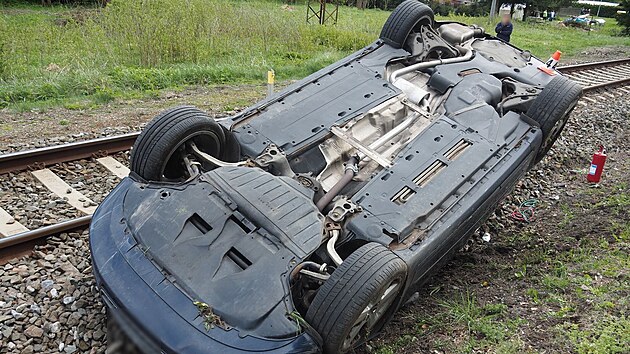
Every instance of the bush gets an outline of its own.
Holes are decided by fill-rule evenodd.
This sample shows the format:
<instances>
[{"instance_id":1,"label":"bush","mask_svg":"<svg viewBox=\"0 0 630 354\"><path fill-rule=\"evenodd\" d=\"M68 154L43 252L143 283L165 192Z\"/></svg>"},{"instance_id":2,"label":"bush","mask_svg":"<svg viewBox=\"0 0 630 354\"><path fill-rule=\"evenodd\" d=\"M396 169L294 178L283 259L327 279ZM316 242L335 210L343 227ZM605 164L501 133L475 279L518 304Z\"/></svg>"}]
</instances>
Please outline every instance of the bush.
<instances>
[{"instance_id":1,"label":"bush","mask_svg":"<svg viewBox=\"0 0 630 354\"><path fill-rule=\"evenodd\" d=\"M616 16L617 12L619 9L619 7L606 6L602 6L600 7L596 5L580 4L576 4L575 7L587 9L589 9L592 16L596 16L598 12L598 8L599 10L599 17L613 18Z\"/></svg>"},{"instance_id":2,"label":"bush","mask_svg":"<svg viewBox=\"0 0 630 354\"><path fill-rule=\"evenodd\" d=\"M455 9L455 14L459 15L463 15L473 17L482 16L486 16L489 14L490 6L487 2L483 1L481 2L476 2L470 5L466 6L460 6Z\"/></svg>"},{"instance_id":3,"label":"bush","mask_svg":"<svg viewBox=\"0 0 630 354\"><path fill-rule=\"evenodd\" d=\"M443 3L435 0L431 0L427 2L426 2L428 6L432 8L435 14L436 15L447 16L450 14L455 12L455 8L451 5L447 3Z\"/></svg>"},{"instance_id":4,"label":"bush","mask_svg":"<svg viewBox=\"0 0 630 354\"><path fill-rule=\"evenodd\" d=\"M626 36L630 36L630 0L624 0L620 3L619 7L625 10L625 14L621 14L621 13L616 15L617 22L624 28L621 33Z\"/></svg>"}]
</instances>

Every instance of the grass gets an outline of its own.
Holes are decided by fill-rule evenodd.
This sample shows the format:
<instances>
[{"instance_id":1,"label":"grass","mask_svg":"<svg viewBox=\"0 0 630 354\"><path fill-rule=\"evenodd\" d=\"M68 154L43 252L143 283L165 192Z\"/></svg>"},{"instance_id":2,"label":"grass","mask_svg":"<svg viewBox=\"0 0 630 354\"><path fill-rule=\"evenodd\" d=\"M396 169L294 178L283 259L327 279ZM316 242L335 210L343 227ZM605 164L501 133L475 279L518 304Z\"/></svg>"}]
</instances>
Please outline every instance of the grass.
<instances>
[{"instance_id":1,"label":"grass","mask_svg":"<svg viewBox=\"0 0 630 354\"><path fill-rule=\"evenodd\" d=\"M567 338L576 353L624 353L630 338L630 322L625 311L628 307L627 292L627 270L630 265L630 258L627 251L630 224L620 224L613 221L607 233L575 241L575 246L546 259L544 270L531 279L533 286L524 291L534 304L548 308L547 317L560 321L555 330L558 338ZM622 187L617 191L613 188L600 194L609 196L602 202L593 205L590 210L582 211L583 214L594 213L604 208L609 208L604 215L612 215L608 211L627 207L628 195L623 192L616 194ZM571 209L563 206L563 212Z\"/></svg>"},{"instance_id":2,"label":"grass","mask_svg":"<svg viewBox=\"0 0 630 354\"><path fill-rule=\"evenodd\" d=\"M422 337L433 337L438 332L451 332L460 331L466 333L465 338L449 338L445 341L433 342L432 349L458 353L473 352L494 352L501 353L516 352L524 348L523 344L514 331L522 321L521 319L507 316L508 305L500 303L480 303L475 294L468 291L464 291L447 300L437 301L441 311L434 315L417 319L417 325L414 334L403 334L391 344L377 348L376 354L386 354L399 352L403 348L411 346Z\"/></svg>"},{"instance_id":3,"label":"grass","mask_svg":"<svg viewBox=\"0 0 630 354\"><path fill-rule=\"evenodd\" d=\"M70 106L88 107L105 103L117 98L153 95L161 90L194 85L257 82L263 82L267 69L275 69L279 80L301 78L363 47L377 38L389 12L373 9L362 11L348 7L340 7L339 22L336 26L309 25L305 23L306 6L302 3L285 10L281 1L205 0L166 1L114 0L105 8L19 5L0 5L0 106L25 110L37 107ZM630 39L611 36L616 28L610 20L602 30L588 34L580 30L560 28L553 24L516 23L513 42L544 58L559 48L569 57L590 46L630 45ZM455 16L441 19L447 19L493 27L487 19Z\"/></svg>"},{"instance_id":4,"label":"grass","mask_svg":"<svg viewBox=\"0 0 630 354\"><path fill-rule=\"evenodd\" d=\"M609 316L605 316L597 321L590 327L586 329L580 328L576 325L570 325L565 328L568 332L571 339L575 344L578 353L590 354L591 353L595 354L622 353L626 352L628 343L630 343L630 320L624 316L618 318Z\"/></svg>"},{"instance_id":5,"label":"grass","mask_svg":"<svg viewBox=\"0 0 630 354\"><path fill-rule=\"evenodd\" d=\"M62 100L74 96L90 96L102 101L136 92L148 92L185 85L252 82L261 81L268 69L275 69L280 80L303 77L366 45L374 39L379 17L369 15L358 22L350 21L359 11L348 9L340 16L340 25L332 27L311 26L304 23L303 9L292 11L283 10L278 2L254 1L218 1L192 0L177 2L165 0L131 1L114 1L104 9L53 7L51 11L35 7L12 11L5 9L0 21L1 75L0 106L26 101Z\"/></svg>"},{"instance_id":6,"label":"grass","mask_svg":"<svg viewBox=\"0 0 630 354\"><path fill-rule=\"evenodd\" d=\"M574 198L547 210L541 208L539 221L509 229L495 238L499 250L509 246L514 252L498 253L484 244L483 248L464 252L467 256L453 266L458 270L445 269L436 277L438 286L432 285L420 291L420 300L401 311L394 328L372 343L372 352L380 354L430 352L461 353L574 353L581 354L626 353L630 337L628 270L630 266L630 223L628 219L628 184L624 182L597 188L578 189ZM474 265L470 270L465 267L469 262Z\"/></svg>"}]
</instances>

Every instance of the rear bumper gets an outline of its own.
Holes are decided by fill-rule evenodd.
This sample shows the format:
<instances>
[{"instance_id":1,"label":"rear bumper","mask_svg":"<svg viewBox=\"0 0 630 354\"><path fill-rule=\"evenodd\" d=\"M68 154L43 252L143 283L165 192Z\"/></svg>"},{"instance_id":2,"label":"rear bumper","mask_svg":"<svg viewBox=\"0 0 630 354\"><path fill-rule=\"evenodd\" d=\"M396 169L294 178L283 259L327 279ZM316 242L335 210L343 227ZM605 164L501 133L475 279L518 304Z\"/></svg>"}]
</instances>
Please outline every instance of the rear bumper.
<instances>
[{"instance_id":1,"label":"rear bumper","mask_svg":"<svg viewBox=\"0 0 630 354\"><path fill-rule=\"evenodd\" d=\"M267 353L317 353L322 350L312 336L305 332L295 337L287 339L265 339L239 333L237 329L226 330L216 327L206 331L203 320L198 314L198 310L191 299L166 277L146 255L126 228L123 218L122 205L126 190L132 181L127 178L115 189L101 205L94 215L90 230L90 245L92 256L94 274L104 302L108 308L109 312L129 337L143 352L154 353L262 352Z\"/></svg>"}]
</instances>

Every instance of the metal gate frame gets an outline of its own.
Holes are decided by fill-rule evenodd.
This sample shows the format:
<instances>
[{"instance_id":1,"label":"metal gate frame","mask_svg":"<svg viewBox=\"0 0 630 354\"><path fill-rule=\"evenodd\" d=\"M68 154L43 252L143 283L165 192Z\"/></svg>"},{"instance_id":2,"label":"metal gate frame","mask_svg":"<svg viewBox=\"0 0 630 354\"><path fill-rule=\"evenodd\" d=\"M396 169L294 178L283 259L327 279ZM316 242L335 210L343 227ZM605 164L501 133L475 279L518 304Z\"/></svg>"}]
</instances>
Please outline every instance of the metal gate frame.
<instances>
[{"instance_id":1,"label":"metal gate frame","mask_svg":"<svg viewBox=\"0 0 630 354\"><path fill-rule=\"evenodd\" d=\"M316 18L318 24L323 25L330 21L333 21L333 25L337 23L338 19L338 8L339 6L336 0L331 1L329 0L309 0L307 4L307 11L306 22L310 24L312 19ZM333 7L333 10L329 10L330 7ZM317 7L313 6L320 5Z\"/></svg>"}]
</instances>

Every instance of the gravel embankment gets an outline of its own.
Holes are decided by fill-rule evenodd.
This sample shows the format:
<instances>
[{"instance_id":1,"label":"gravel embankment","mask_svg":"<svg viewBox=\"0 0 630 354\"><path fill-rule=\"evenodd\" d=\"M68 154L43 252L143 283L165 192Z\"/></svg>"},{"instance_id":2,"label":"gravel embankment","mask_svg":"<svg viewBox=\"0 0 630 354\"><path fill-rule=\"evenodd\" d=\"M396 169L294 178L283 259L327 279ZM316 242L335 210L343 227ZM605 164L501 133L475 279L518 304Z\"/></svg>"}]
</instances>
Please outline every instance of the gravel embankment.
<instances>
[{"instance_id":1,"label":"gravel embankment","mask_svg":"<svg viewBox=\"0 0 630 354\"><path fill-rule=\"evenodd\" d=\"M510 216L515 206L530 198L538 199L542 202L537 208L555 208L573 195L568 195L564 184L558 182L559 176L568 174L578 176L580 181L585 180L585 176L593 154L602 143L606 147L608 156L606 164L606 170L618 169L618 162L630 158L629 145L626 137L628 133L628 122L630 118L630 103L622 96L611 97L606 94L591 93L585 96L595 101L583 98L574 111L568 124L562 134L545 159L526 175L524 179L518 183L515 191L505 200L500 209L492 215L485 227L492 227L496 229L504 229L506 224L515 222ZM591 188L597 188L597 185L590 185Z\"/></svg>"},{"instance_id":2,"label":"gravel embankment","mask_svg":"<svg viewBox=\"0 0 630 354\"><path fill-rule=\"evenodd\" d=\"M128 168L130 167L130 161L129 157L130 153L129 151L125 151L114 155L113 156L117 161L121 163Z\"/></svg>"},{"instance_id":3,"label":"gravel embankment","mask_svg":"<svg viewBox=\"0 0 630 354\"><path fill-rule=\"evenodd\" d=\"M11 262L0 268L0 324L0 341L2 345L0 352L7 353L59 352L64 353L101 353L105 352L106 324L105 312L94 285L88 247L88 232L63 234L58 237L50 238L45 246L38 246L32 256Z\"/></svg>"},{"instance_id":4,"label":"gravel embankment","mask_svg":"<svg viewBox=\"0 0 630 354\"><path fill-rule=\"evenodd\" d=\"M65 353L99 353L104 351L106 332L105 311L95 288L91 270L88 246L88 233L63 234L48 240L46 245L37 247L33 255L14 260L0 267L0 353L60 352ZM570 125L545 161L527 175L514 192L479 233L493 235L514 221L508 217L517 202L530 198L543 199L546 208L552 208L564 198L562 186L556 185L554 176L568 173L583 174L588 166L592 153L601 142L609 148L609 168L616 168L615 160L628 159L628 143L623 139L630 114L630 103L622 97L612 98L607 96L605 101L595 97L596 103L586 101L588 106L578 105ZM69 215L59 211L58 207L63 204L27 180L28 173L0 177L0 187L12 193L0 196L0 203L11 212L18 212L18 220L32 228ZM95 201L100 201L105 193L117 183L115 177L102 174L103 170L94 160L85 160L77 163L57 167L53 169ZM66 142L65 138L43 140L29 145L11 145L11 149L18 150ZM38 202L43 195L50 208ZM115 157L124 162L125 153ZM52 214L53 209L62 215ZM14 193L19 194L20 198L13 197ZM88 138L81 135L75 139ZM117 129L116 134L125 133Z\"/></svg>"}]
</instances>

